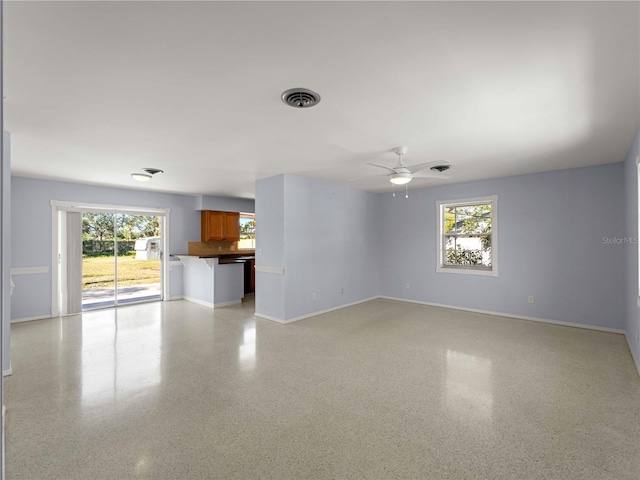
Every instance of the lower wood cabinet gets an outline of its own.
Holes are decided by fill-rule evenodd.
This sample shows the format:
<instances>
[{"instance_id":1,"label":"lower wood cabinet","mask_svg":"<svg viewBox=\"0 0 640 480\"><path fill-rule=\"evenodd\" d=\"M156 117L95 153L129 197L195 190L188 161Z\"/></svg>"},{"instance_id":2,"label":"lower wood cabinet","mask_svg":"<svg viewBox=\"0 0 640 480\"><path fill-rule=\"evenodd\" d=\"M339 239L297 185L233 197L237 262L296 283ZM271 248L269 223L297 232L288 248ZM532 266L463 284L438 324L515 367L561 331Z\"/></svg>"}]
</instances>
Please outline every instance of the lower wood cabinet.
<instances>
[{"instance_id":1,"label":"lower wood cabinet","mask_svg":"<svg viewBox=\"0 0 640 480\"><path fill-rule=\"evenodd\" d=\"M228 212L203 210L201 213L201 242L225 240L230 241L237 241L240 239L239 212Z\"/></svg>"}]
</instances>

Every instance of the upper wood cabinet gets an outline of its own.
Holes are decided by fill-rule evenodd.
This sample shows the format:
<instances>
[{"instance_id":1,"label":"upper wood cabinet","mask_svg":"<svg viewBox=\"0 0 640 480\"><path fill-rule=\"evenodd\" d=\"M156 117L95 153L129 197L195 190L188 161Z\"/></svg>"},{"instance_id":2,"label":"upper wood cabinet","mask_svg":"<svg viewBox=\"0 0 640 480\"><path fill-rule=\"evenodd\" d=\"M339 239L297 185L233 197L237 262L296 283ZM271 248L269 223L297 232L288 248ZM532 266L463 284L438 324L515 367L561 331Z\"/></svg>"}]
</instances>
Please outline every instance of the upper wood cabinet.
<instances>
[{"instance_id":1,"label":"upper wood cabinet","mask_svg":"<svg viewBox=\"0 0 640 480\"><path fill-rule=\"evenodd\" d=\"M239 212L228 212L203 210L201 213L201 242L224 240L231 241L238 241L240 237L239 216Z\"/></svg>"},{"instance_id":2,"label":"upper wood cabinet","mask_svg":"<svg viewBox=\"0 0 640 480\"><path fill-rule=\"evenodd\" d=\"M228 240L236 241L240 240L240 231L239 212L225 212L225 216L226 228L225 232L227 241Z\"/></svg>"}]
</instances>

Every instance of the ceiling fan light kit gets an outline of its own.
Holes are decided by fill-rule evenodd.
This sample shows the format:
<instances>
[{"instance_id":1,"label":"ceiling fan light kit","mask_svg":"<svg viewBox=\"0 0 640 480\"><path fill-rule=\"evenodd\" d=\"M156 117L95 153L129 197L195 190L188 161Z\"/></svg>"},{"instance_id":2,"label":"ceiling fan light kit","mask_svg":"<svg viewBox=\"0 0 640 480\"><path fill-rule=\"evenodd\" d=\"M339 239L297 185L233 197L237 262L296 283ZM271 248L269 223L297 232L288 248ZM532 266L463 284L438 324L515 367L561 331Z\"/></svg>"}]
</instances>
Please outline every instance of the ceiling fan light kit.
<instances>
[{"instance_id":1,"label":"ceiling fan light kit","mask_svg":"<svg viewBox=\"0 0 640 480\"><path fill-rule=\"evenodd\" d=\"M414 179L414 174L429 169L435 173L429 175L435 177L448 178L440 174L449 169L451 165L448 161L431 162L413 165L404 165L403 161L403 157L408 151L408 147L397 147L392 150L399 157L398 162L393 168L373 163L367 163L370 165L388 170L387 176L390 182L394 185L406 185Z\"/></svg>"},{"instance_id":2,"label":"ceiling fan light kit","mask_svg":"<svg viewBox=\"0 0 640 480\"><path fill-rule=\"evenodd\" d=\"M396 173L393 173L389 175L390 182L395 185L401 185L408 184L412 179L412 174L407 172L400 172Z\"/></svg>"},{"instance_id":3,"label":"ceiling fan light kit","mask_svg":"<svg viewBox=\"0 0 640 480\"><path fill-rule=\"evenodd\" d=\"M136 172L131 174L131 177L135 180L141 182L146 182L150 180L154 175L164 173L163 170L155 168L143 168L143 173Z\"/></svg>"},{"instance_id":4,"label":"ceiling fan light kit","mask_svg":"<svg viewBox=\"0 0 640 480\"><path fill-rule=\"evenodd\" d=\"M145 182L150 180L152 177L151 175L144 173L132 173L131 176L134 180L141 182Z\"/></svg>"}]
</instances>

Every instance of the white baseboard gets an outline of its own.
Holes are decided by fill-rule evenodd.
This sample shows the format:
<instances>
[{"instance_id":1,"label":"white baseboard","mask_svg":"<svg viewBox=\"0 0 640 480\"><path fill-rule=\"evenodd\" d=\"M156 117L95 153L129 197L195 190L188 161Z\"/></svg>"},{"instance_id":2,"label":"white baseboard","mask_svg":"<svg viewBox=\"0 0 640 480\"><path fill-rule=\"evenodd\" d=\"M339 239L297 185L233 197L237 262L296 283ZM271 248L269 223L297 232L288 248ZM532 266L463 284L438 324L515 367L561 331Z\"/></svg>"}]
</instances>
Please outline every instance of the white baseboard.
<instances>
[{"instance_id":1,"label":"white baseboard","mask_svg":"<svg viewBox=\"0 0 640 480\"><path fill-rule=\"evenodd\" d=\"M187 296L183 296L182 299L190 302L194 303L211 308L215 308L213 303L206 302L192 297Z\"/></svg>"},{"instance_id":2,"label":"white baseboard","mask_svg":"<svg viewBox=\"0 0 640 480\"><path fill-rule=\"evenodd\" d=\"M262 314L256 312L254 315L256 317L276 322L281 324L285 324L286 323L284 320L274 317L268 315Z\"/></svg>"},{"instance_id":3,"label":"white baseboard","mask_svg":"<svg viewBox=\"0 0 640 480\"><path fill-rule=\"evenodd\" d=\"M631 338L627 335L626 331L624 334L627 342L628 346L630 352L635 365L639 376L640 376L640 358L638 358L635 354L633 349L631 346Z\"/></svg>"},{"instance_id":4,"label":"white baseboard","mask_svg":"<svg viewBox=\"0 0 640 480\"><path fill-rule=\"evenodd\" d=\"M11 365L8 369L4 370L3 371L3 377L12 375L12 368Z\"/></svg>"},{"instance_id":5,"label":"white baseboard","mask_svg":"<svg viewBox=\"0 0 640 480\"><path fill-rule=\"evenodd\" d=\"M177 296L171 296L167 298L166 297L166 301L175 301L184 299L185 298L181 295Z\"/></svg>"},{"instance_id":6,"label":"white baseboard","mask_svg":"<svg viewBox=\"0 0 640 480\"><path fill-rule=\"evenodd\" d=\"M225 302L222 302L214 304L191 297L183 296L182 299L194 303L211 308L219 308L227 306L234 305L242 303L242 299Z\"/></svg>"},{"instance_id":7,"label":"white baseboard","mask_svg":"<svg viewBox=\"0 0 640 480\"><path fill-rule=\"evenodd\" d=\"M545 319L537 317L525 316L514 314L476 309L421 301L385 296L381 296L377 298L431 306L445 308L470 312L523 320L539 322L571 327L587 329L600 331L619 334L625 334L624 330L577 323L567 322L549 319Z\"/></svg>"},{"instance_id":8,"label":"white baseboard","mask_svg":"<svg viewBox=\"0 0 640 480\"><path fill-rule=\"evenodd\" d=\"M218 303L214 304L214 308L218 308L223 307L240 304L242 303L242 299L238 299L240 300L235 300L231 301Z\"/></svg>"},{"instance_id":9,"label":"white baseboard","mask_svg":"<svg viewBox=\"0 0 640 480\"><path fill-rule=\"evenodd\" d=\"M52 318L51 315L43 315L45 316L41 316L27 317L15 319L11 319L10 324L37 320L48 319Z\"/></svg>"},{"instance_id":10,"label":"white baseboard","mask_svg":"<svg viewBox=\"0 0 640 480\"><path fill-rule=\"evenodd\" d=\"M370 301L380 297L370 297L368 298L345 304L343 304L323 310L307 314L289 319L279 319L266 315L255 313L255 316L269 320L275 321L282 324L287 324L299 321L305 319L317 316L334 311L338 310Z\"/></svg>"}]
</instances>

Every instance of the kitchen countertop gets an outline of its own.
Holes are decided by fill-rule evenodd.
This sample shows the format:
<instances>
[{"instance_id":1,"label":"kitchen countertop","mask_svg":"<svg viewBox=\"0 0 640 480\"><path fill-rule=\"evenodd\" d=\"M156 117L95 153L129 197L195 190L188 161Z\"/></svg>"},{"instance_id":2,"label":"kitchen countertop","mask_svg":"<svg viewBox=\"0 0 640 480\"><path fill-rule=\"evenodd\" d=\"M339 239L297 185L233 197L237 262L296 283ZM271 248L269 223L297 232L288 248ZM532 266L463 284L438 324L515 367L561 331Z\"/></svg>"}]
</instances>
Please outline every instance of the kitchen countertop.
<instances>
[{"instance_id":1,"label":"kitchen countertop","mask_svg":"<svg viewBox=\"0 0 640 480\"><path fill-rule=\"evenodd\" d=\"M235 257L231 256L230 258L227 258L227 256L222 256L219 260L219 264L238 263L245 263L252 260L256 260L254 256L243 256Z\"/></svg>"},{"instance_id":2,"label":"kitchen countertop","mask_svg":"<svg viewBox=\"0 0 640 480\"><path fill-rule=\"evenodd\" d=\"M188 256L200 258L223 258L248 260L255 259L255 255L253 251L247 252L243 252L233 251L232 253L226 252L221 252L216 254L202 255L176 254L171 254L171 256L178 257L184 256Z\"/></svg>"}]
</instances>

